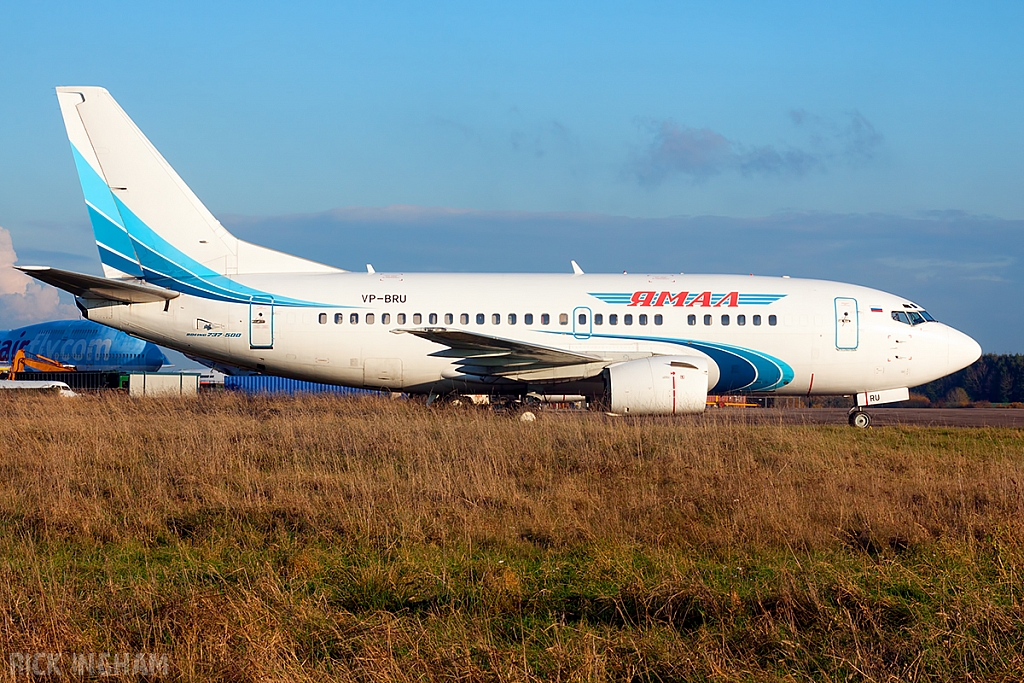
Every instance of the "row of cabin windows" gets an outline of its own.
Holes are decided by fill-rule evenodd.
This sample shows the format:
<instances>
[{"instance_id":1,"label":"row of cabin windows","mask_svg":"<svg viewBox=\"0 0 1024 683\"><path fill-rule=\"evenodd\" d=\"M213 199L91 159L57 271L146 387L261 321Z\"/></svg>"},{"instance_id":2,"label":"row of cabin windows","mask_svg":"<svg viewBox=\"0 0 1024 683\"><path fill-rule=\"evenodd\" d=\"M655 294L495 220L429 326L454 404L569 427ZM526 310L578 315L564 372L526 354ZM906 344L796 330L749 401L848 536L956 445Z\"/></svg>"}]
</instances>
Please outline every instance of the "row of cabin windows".
<instances>
[{"instance_id":1,"label":"row of cabin windows","mask_svg":"<svg viewBox=\"0 0 1024 683\"><path fill-rule=\"evenodd\" d=\"M736 317L736 324L744 327L747 323L747 316L739 313ZM723 326L729 326L731 323L731 318L729 314L723 314L720 321ZM762 316L758 314L754 314L751 321L754 326L760 326L762 323ZM703 317L703 325L710 326L713 322L713 316L706 313ZM692 326L697 324L697 316L693 314L689 314L687 319L688 325ZM768 326L776 326L778 321L776 315L768 315Z\"/></svg>"},{"instance_id":2,"label":"row of cabin windows","mask_svg":"<svg viewBox=\"0 0 1024 683\"><path fill-rule=\"evenodd\" d=\"M602 313L593 314L593 325L602 325L606 322ZM623 314L622 323L627 326L634 324L634 314ZM474 316L476 324L481 325L486 324L487 314L479 313ZM635 317L639 325L647 325L649 321L648 314L640 314ZM616 314L609 314L606 321L610 325L618 325L620 316ZM563 313L558 315L558 323L563 326L569 324L569 314ZM411 315L413 325L423 324L423 314L415 313ZM360 313L352 312L348 314L350 324L359 324ZM406 313L398 313L395 322L400 325L408 324ZM747 322L747 315L737 314L735 323L739 326L745 326ZM438 314L430 313L427 317L428 325L438 325ZM523 315L523 322L527 325L534 325L534 314L528 313ZM540 325L547 325L551 323L551 314L540 314ZM490 316L491 324L500 325L502 318L501 314L495 313ZM720 319L721 325L728 327L731 323L731 315L723 314ZM752 324L759 327L762 323L762 316L757 314L750 317ZM366 324L375 324L375 313L366 313L364 319ZM381 313L381 324L391 324L391 313ZM462 313L459 317L460 324L468 325L470 321L470 314ZM517 314L511 312L507 317L507 324L512 325L517 324ZM703 317L703 325L708 326L713 325L713 316L706 313ZM697 325L697 315L691 313L686 319L689 326ZM444 324L449 325L454 324L454 314L446 313L444 317ZM343 324L345 317L345 313L336 313L334 317L335 324ZM654 325L663 325L663 314L654 314L653 319ZM587 313L579 313L578 325L587 325ZM768 315L768 326L777 326L777 315ZM319 323L325 325L328 321L328 315L320 312Z\"/></svg>"}]
</instances>

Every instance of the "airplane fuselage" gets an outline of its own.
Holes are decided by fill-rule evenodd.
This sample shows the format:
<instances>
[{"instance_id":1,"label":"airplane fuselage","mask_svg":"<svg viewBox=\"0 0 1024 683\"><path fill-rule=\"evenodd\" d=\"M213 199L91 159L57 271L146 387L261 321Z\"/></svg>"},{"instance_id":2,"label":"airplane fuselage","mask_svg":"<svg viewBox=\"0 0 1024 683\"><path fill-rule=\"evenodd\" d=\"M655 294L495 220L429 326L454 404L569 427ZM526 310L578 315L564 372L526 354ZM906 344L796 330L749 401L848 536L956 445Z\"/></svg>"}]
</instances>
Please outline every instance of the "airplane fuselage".
<instances>
[{"instance_id":1,"label":"airplane fuselage","mask_svg":"<svg viewBox=\"0 0 1024 683\"><path fill-rule=\"evenodd\" d=\"M114 329L85 320L60 320L31 325L11 330L0 331L0 368L10 363L19 349L35 356L41 356L74 367L79 371L119 371L126 370L155 372L168 362L162 352L152 344Z\"/></svg>"},{"instance_id":2,"label":"airplane fuselage","mask_svg":"<svg viewBox=\"0 0 1024 683\"><path fill-rule=\"evenodd\" d=\"M922 320L913 325L896 318L922 309L904 298L861 286L818 280L720 275L617 275L321 273L236 276L238 282L285 299L323 302L322 306L232 303L184 294L167 302L104 306L89 311L89 318L181 351L273 374L358 387L423 392L456 389L516 394L526 385L598 382L602 365L585 363L539 372L497 377L478 374L463 360L444 356L445 347L400 330L430 328L458 330L588 354L615 362L656 355L696 355L709 358L708 391L808 395L850 394L914 386L939 378L973 361L979 350L974 340L939 322Z\"/></svg>"}]
</instances>

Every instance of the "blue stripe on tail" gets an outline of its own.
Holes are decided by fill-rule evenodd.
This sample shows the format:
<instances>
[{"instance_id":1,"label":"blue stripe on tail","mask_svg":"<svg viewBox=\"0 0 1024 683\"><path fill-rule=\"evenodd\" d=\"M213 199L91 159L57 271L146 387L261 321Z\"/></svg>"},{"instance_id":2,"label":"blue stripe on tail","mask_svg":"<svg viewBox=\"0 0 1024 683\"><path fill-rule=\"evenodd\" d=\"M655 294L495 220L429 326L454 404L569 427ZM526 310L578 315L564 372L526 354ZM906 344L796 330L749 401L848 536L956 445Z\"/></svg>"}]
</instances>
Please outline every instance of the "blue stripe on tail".
<instances>
[{"instance_id":1,"label":"blue stripe on tail","mask_svg":"<svg viewBox=\"0 0 1024 683\"><path fill-rule=\"evenodd\" d=\"M128 233L123 224L113 196L107 184L84 158L78 150L72 145L73 154L100 257L103 264L136 277L143 277L143 272Z\"/></svg>"}]
</instances>

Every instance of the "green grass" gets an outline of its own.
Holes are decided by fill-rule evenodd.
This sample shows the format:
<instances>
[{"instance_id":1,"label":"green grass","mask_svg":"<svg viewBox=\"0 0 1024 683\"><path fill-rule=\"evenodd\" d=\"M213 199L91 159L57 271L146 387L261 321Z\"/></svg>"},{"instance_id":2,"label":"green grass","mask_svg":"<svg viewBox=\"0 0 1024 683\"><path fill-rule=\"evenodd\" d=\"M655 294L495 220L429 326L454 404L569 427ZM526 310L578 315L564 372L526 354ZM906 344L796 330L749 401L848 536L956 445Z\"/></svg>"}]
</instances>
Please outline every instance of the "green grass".
<instances>
[{"instance_id":1,"label":"green grass","mask_svg":"<svg viewBox=\"0 0 1024 683\"><path fill-rule=\"evenodd\" d=\"M2 406L10 417L0 426L0 557L0 642L8 652L156 652L170 654L171 678L183 680L1006 680L1024 680L1024 508L1024 434L1019 430L751 426L710 415L701 419L615 420L598 415L545 416L530 425L480 411L442 412L399 402L310 398L249 400L227 396L194 401L129 401L120 397L44 398Z\"/></svg>"}]
</instances>

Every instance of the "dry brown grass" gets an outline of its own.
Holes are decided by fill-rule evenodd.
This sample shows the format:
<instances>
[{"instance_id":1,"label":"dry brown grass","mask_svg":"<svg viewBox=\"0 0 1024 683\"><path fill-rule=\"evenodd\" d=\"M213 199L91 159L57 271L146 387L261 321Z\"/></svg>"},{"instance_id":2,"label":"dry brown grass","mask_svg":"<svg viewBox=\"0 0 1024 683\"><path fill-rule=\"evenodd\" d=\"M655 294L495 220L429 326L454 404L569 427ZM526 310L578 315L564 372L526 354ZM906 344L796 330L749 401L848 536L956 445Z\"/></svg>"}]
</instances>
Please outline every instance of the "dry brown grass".
<instances>
[{"instance_id":1,"label":"dry brown grass","mask_svg":"<svg viewBox=\"0 0 1024 683\"><path fill-rule=\"evenodd\" d=\"M131 400L113 393L76 398L0 396L0 546L2 553L0 642L5 652L168 652L173 676L188 680L385 680L834 679L1020 678L1024 675L1019 574L1024 555L1024 439L1020 430L812 427L740 424L712 414L696 419L623 420L591 414L546 416L532 424L477 410L436 410L410 402L373 399L204 397L199 400Z\"/></svg>"}]
</instances>

